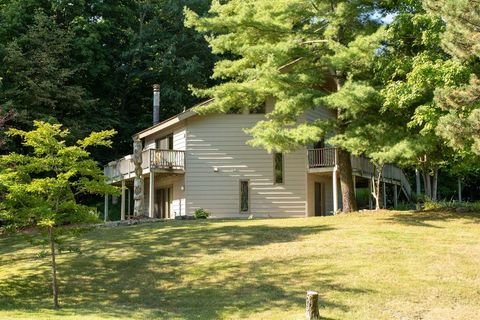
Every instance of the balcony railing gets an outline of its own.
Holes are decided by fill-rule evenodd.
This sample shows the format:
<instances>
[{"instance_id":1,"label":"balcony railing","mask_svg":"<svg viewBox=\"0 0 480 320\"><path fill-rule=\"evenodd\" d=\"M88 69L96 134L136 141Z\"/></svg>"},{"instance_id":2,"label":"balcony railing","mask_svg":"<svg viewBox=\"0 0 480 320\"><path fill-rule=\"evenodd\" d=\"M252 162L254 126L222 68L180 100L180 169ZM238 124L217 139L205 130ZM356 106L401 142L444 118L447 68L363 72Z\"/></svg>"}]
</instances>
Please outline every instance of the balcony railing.
<instances>
[{"instance_id":1,"label":"balcony railing","mask_svg":"<svg viewBox=\"0 0 480 320\"><path fill-rule=\"evenodd\" d=\"M337 163L337 153L336 148L321 148L319 149L312 149L308 150L308 164L311 169L334 167ZM367 157L361 157L351 156L351 162L353 171L364 176L371 176L375 174L375 166ZM398 181L405 185L408 190L410 186L402 170L394 165L386 164L383 169L383 179L390 179Z\"/></svg>"},{"instance_id":2,"label":"balcony railing","mask_svg":"<svg viewBox=\"0 0 480 320\"><path fill-rule=\"evenodd\" d=\"M185 151L173 150L147 149L142 152L142 168L143 174L147 174L152 170L179 171L185 171ZM113 161L104 167L104 172L109 182L115 182L136 177L135 176L135 167L133 161L133 155L129 155L116 161Z\"/></svg>"},{"instance_id":3,"label":"balcony railing","mask_svg":"<svg viewBox=\"0 0 480 320\"><path fill-rule=\"evenodd\" d=\"M150 149L150 167L152 168L167 169L171 169L184 170L185 166L185 152L176 150L170 150Z\"/></svg>"},{"instance_id":4,"label":"balcony railing","mask_svg":"<svg viewBox=\"0 0 480 320\"><path fill-rule=\"evenodd\" d=\"M336 162L336 148L322 148L320 149L312 149L308 150L308 159L310 168L331 167L335 166Z\"/></svg>"}]
</instances>

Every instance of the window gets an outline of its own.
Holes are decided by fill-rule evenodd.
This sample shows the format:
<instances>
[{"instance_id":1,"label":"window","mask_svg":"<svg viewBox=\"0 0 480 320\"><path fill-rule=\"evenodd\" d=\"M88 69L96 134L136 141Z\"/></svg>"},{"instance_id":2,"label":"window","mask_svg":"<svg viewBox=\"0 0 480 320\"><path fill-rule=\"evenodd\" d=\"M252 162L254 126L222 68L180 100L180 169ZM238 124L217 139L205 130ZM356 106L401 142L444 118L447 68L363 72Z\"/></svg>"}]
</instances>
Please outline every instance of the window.
<instances>
[{"instance_id":1,"label":"window","mask_svg":"<svg viewBox=\"0 0 480 320\"><path fill-rule=\"evenodd\" d=\"M282 153L274 153L274 180L276 184L280 184L284 183L284 157Z\"/></svg>"},{"instance_id":2,"label":"window","mask_svg":"<svg viewBox=\"0 0 480 320\"><path fill-rule=\"evenodd\" d=\"M243 212L248 212L249 210L249 181L247 180L241 180L240 183L240 211Z\"/></svg>"},{"instance_id":3,"label":"window","mask_svg":"<svg viewBox=\"0 0 480 320\"><path fill-rule=\"evenodd\" d=\"M156 140L156 149L165 150L173 150L173 134L171 134L167 136Z\"/></svg>"}]
</instances>

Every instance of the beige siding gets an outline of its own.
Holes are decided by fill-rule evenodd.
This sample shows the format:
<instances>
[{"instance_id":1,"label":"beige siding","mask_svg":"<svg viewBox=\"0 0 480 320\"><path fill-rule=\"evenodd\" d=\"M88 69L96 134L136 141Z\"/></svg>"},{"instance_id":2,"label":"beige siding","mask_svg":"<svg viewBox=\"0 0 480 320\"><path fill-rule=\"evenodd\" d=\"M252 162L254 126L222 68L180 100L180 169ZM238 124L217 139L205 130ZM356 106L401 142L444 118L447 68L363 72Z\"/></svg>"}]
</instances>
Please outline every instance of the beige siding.
<instances>
[{"instance_id":1,"label":"beige siding","mask_svg":"<svg viewBox=\"0 0 480 320\"><path fill-rule=\"evenodd\" d=\"M249 138L242 129L252 127L256 122L262 119L263 115L211 115L187 119L187 146L185 182L188 214L192 214L196 208L203 208L212 212L215 217L232 217L240 215L240 180L249 180L250 186L250 212L256 216L304 216L306 211L306 158L304 150L285 155L284 165L285 183L279 185L273 184L273 156L262 149L254 148L245 143Z\"/></svg>"},{"instance_id":2,"label":"beige siding","mask_svg":"<svg viewBox=\"0 0 480 320\"><path fill-rule=\"evenodd\" d=\"M173 133L173 139L174 147L173 145L174 150L185 150L186 144L186 129L184 125L177 125L173 127L154 134L145 138L144 149L155 149L155 141L168 135Z\"/></svg>"},{"instance_id":3,"label":"beige siding","mask_svg":"<svg viewBox=\"0 0 480 320\"><path fill-rule=\"evenodd\" d=\"M307 122L310 122L319 119L330 119L334 118L334 114L332 111L327 109L323 107L317 107L315 108L306 110L305 113L305 118Z\"/></svg>"}]
</instances>

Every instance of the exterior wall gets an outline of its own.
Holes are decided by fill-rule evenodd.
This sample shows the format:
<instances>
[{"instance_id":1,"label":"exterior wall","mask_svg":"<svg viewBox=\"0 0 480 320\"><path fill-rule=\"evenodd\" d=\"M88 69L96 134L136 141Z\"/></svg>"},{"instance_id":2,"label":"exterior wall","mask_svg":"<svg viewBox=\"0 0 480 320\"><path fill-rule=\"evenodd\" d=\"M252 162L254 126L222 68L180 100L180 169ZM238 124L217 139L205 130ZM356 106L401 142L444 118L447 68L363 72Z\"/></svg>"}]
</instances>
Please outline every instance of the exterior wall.
<instances>
[{"instance_id":1,"label":"exterior wall","mask_svg":"<svg viewBox=\"0 0 480 320\"><path fill-rule=\"evenodd\" d=\"M251 127L265 116L256 114L237 114L227 115L217 115L199 116L187 119L187 135L185 183L187 203L187 211L190 216L198 207L211 211L214 217L233 217L253 215L269 217L306 216L306 150L284 155L284 184L274 184L273 156L262 149L251 147L245 143L251 138L242 130ZM249 190L250 196L249 213L240 213L240 180L249 180Z\"/></svg>"},{"instance_id":2,"label":"exterior wall","mask_svg":"<svg viewBox=\"0 0 480 320\"><path fill-rule=\"evenodd\" d=\"M174 147L173 145L174 150L185 150L186 144L186 130L185 125L177 125L175 126L151 135L145 138L144 149L153 149L156 147L155 143L156 140L164 137L168 135L173 133L173 139Z\"/></svg>"},{"instance_id":3,"label":"exterior wall","mask_svg":"<svg viewBox=\"0 0 480 320\"><path fill-rule=\"evenodd\" d=\"M183 175L175 175L155 174L155 190L163 188L172 187L173 199L170 209L172 218L177 215L186 215L186 207L185 192L181 190L184 185L185 180ZM144 181L145 181L145 210L144 214L148 217L149 191L149 179L147 176ZM159 212L158 205L158 199L155 199L155 213Z\"/></svg>"},{"instance_id":4,"label":"exterior wall","mask_svg":"<svg viewBox=\"0 0 480 320\"><path fill-rule=\"evenodd\" d=\"M319 119L333 119L335 116L332 111L329 110L323 107L317 107L315 108L306 110L305 113L305 119L308 123L309 122Z\"/></svg>"}]
</instances>

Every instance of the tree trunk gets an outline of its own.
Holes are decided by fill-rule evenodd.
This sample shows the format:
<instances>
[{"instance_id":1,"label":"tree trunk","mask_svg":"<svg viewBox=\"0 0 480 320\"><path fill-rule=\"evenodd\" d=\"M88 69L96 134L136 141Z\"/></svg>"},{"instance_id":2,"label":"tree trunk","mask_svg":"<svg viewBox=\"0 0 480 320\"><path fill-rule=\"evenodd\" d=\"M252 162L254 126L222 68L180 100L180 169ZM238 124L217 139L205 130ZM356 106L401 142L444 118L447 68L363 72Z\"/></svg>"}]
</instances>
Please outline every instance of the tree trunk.
<instances>
[{"instance_id":1,"label":"tree trunk","mask_svg":"<svg viewBox=\"0 0 480 320\"><path fill-rule=\"evenodd\" d=\"M320 319L318 302L318 293L314 291L309 291L307 292L306 303L306 319L309 320L318 320Z\"/></svg>"},{"instance_id":2,"label":"tree trunk","mask_svg":"<svg viewBox=\"0 0 480 320\"><path fill-rule=\"evenodd\" d=\"M427 172L425 172L426 180L426 185L425 183L426 189L426 194L430 200L432 199L432 195L431 182L431 178L429 173Z\"/></svg>"},{"instance_id":3,"label":"tree trunk","mask_svg":"<svg viewBox=\"0 0 480 320\"><path fill-rule=\"evenodd\" d=\"M342 210L345 213L357 211L357 205L355 196L354 191L354 187L352 170L350 153L339 148L337 150L337 162L340 175L341 190L343 207Z\"/></svg>"},{"instance_id":4,"label":"tree trunk","mask_svg":"<svg viewBox=\"0 0 480 320\"><path fill-rule=\"evenodd\" d=\"M383 171L383 169L384 165L379 166L375 165L377 177L375 178L374 176L373 180L375 180L372 182L373 190L372 194L375 200L375 210L379 210L380 208L380 183Z\"/></svg>"},{"instance_id":5,"label":"tree trunk","mask_svg":"<svg viewBox=\"0 0 480 320\"><path fill-rule=\"evenodd\" d=\"M346 213L354 211L357 211L357 204L355 195L351 162L351 157L349 152L343 149L337 148L337 162L338 168L340 172L340 178L342 198L342 211ZM337 70L330 70L332 76L336 84L337 91L340 91L345 81L345 78L343 74ZM344 131L345 124L339 122L338 130L340 133ZM336 109L336 120L342 122L339 120L341 115L341 109ZM341 37L340 33L338 36Z\"/></svg>"},{"instance_id":6,"label":"tree trunk","mask_svg":"<svg viewBox=\"0 0 480 320\"><path fill-rule=\"evenodd\" d=\"M52 281L53 299L54 309L58 309L59 308L58 297L58 288L56 270L56 263L55 256L56 258L55 250L55 246L53 234L53 229L51 226L49 229L49 237L51 256L51 263L52 277Z\"/></svg>"},{"instance_id":7,"label":"tree trunk","mask_svg":"<svg viewBox=\"0 0 480 320\"><path fill-rule=\"evenodd\" d=\"M438 168L435 168L434 172L432 188L432 201L437 201L438 179Z\"/></svg>"}]
</instances>

